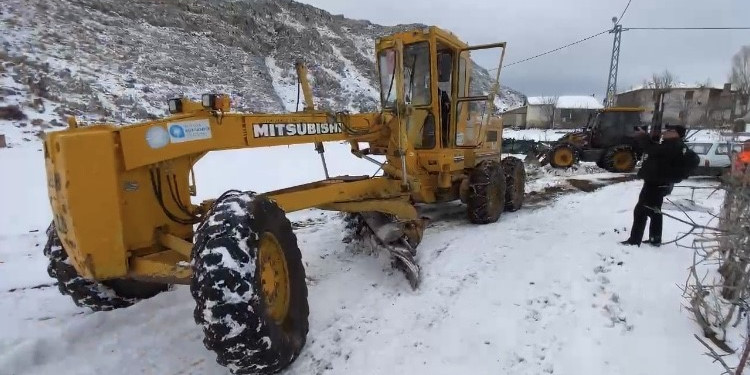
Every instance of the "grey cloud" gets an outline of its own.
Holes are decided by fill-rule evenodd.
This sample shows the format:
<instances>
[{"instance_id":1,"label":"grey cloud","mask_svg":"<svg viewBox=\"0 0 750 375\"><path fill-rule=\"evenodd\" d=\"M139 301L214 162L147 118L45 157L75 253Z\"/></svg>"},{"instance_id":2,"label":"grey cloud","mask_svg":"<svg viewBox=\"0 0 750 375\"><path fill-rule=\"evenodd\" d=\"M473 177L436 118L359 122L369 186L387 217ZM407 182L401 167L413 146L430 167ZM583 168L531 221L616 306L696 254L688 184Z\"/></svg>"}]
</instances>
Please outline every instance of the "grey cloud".
<instances>
[{"instance_id":1,"label":"grey cloud","mask_svg":"<svg viewBox=\"0 0 750 375\"><path fill-rule=\"evenodd\" d=\"M381 0L368 2L345 0L302 0L332 13L387 25L415 23L433 24L450 30L469 43L485 43L503 40L508 42L506 61L511 62L560 46L611 27L611 17L619 15L628 0L584 0L574 1L540 0L532 1L452 0ZM716 85L726 81L732 55L743 45L750 44L750 31L632 31L623 32L618 89L625 89L639 84L653 73L669 68L682 81L689 83L710 79ZM506 68L502 78L504 83L529 95L552 94L595 94L600 98L605 91L612 41L612 34L606 34L560 52ZM750 26L750 0L633 0L622 24L627 27L673 26ZM480 61L484 66L492 63Z\"/></svg>"}]
</instances>

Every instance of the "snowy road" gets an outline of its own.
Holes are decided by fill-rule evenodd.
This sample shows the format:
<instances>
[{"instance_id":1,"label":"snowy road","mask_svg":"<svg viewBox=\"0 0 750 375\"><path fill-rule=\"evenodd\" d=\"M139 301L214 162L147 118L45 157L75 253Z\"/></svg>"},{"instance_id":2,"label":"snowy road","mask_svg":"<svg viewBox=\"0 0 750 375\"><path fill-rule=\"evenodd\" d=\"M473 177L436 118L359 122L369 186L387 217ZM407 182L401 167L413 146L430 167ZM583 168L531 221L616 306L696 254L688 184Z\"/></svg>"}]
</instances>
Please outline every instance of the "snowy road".
<instances>
[{"instance_id":1,"label":"snowy road","mask_svg":"<svg viewBox=\"0 0 750 375\"><path fill-rule=\"evenodd\" d=\"M288 374L391 374L410 373L449 374L719 374L692 335L699 332L681 306L680 285L685 279L691 253L675 246L628 248L616 244L624 239L641 183L625 182L592 192L564 195L553 202L503 215L498 223L482 226L469 225L459 204L423 211L434 219L419 249L418 260L424 272L421 288L412 292L402 275L389 269L386 258L350 252L341 241L343 224L337 214L312 210L291 214L294 220L314 219L315 224L296 229L308 276L311 333L301 356L289 370ZM37 150L0 152L1 173L14 176L12 184L0 183L0 206L5 207L0 228L0 374L229 374L202 345L202 333L192 320L193 301L184 285L127 309L96 314L77 307L66 297L60 295L45 271L46 263L41 253L44 230L49 219L43 173ZM717 208L722 196L698 189L695 199L701 207ZM667 220L664 238L674 238L684 227ZM690 199L690 190L677 188L671 199ZM699 221L709 219L706 213L690 212ZM209 191L232 181L212 182ZM691 180L690 185L710 183Z\"/></svg>"}]
</instances>

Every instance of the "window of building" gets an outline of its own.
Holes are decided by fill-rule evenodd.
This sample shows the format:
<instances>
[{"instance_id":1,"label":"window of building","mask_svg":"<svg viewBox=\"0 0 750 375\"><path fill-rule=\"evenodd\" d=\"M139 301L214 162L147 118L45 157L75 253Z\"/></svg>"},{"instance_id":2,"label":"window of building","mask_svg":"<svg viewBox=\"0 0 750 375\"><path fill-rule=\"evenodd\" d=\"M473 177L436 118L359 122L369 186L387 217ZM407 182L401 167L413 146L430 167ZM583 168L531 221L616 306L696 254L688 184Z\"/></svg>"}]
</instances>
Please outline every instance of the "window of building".
<instances>
[{"instance_id":1,"label":"window of building","mask_svg":"<svg viewBox=\"0 0 750 375\"><path fill-rule=\"evenodd\" d=\"M571 109L560 109L560 120L563 122L569 122L573 120L573 110Z\"/></svg>"},{"instance_id":2,"label":"window of building","mask_svg":"<svg viewBox=\"0 0 750 375\"><path fill-rule=\"evenodd\" d=\"M694 95L694 91L690 90L685 92L685 100L692 100Z\"/></svg>"}]
</instances>

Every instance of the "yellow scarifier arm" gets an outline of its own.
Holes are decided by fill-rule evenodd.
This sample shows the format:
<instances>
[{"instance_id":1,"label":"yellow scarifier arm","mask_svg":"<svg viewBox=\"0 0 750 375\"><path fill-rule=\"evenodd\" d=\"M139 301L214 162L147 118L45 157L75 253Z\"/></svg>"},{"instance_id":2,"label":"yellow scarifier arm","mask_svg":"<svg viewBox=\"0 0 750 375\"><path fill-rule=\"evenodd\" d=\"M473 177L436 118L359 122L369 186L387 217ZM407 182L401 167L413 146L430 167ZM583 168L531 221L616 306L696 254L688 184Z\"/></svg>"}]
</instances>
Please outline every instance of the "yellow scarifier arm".
<instances>
[{"instance_id":1,"label":"yellow scarifier arm","mask_svg":"<svg viewBox=\"0 0 750 375\"><path fill-rule=\"evenodd\" d=\"M303 348L307 331L307 291L301 254L285 213L311 208L347 212L346 222L357 240L367 236L389 252L393 266L403 271L413 288L417 288L420 272L414 257L425 226L414 205L464 200L469 220L479 224L496 222L503 211L521 208L525 175L521 161L512 157L501 160L502 121L492 117L506 43L470 47L448 32L432 26L380 38L376 46L382 110L376 113L354 114L316 110L304 63L295 64L305 101L304 111L284 114L231 113L229 96L207 93L199 103L182 98L169 100L170 117L127 126L99 125L80 126L72 119L67 130L47 134L44 145L49 193L54 216L46 252L52 261L50 274L58 278L78 304L102 310L126 306L161 291L167 283L189 284L197 304L195 319L206 331L205 342L233 372L273 373L289 365ZM252 186L228 192L215 199L195 204L189 199L197 191L192 166L209 151L313 143L323 162L325 180L258 194L247 192ZM366 159L381 166L383 176L329 176L322 143L349 141L353 156ZM472 85L470 51L498 48L500 59L495 80L489 91L477 94Z\"/></svg>"}]
</instances>

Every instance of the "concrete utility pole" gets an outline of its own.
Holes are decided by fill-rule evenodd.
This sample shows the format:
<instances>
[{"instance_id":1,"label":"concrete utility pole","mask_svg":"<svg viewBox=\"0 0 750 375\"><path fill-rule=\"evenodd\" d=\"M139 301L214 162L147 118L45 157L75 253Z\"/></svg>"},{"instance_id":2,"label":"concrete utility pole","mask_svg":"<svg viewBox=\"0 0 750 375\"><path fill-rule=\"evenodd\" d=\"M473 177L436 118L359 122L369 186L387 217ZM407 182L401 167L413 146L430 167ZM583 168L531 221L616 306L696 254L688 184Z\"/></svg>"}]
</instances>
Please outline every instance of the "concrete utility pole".
<instances>
[{"instance_id":1,"label":"concrete utility pole","mask_svg":"<svg viewBox=\"0 0 750 375\"><path fill-rule=\"evenodd\" d=\"M622 25L619 24L617 18L613 16L612 20L615 26L608 32L614 34L613 46L612 51L610 67L609 71L607 88L604 106L607 108L614 106L616 97L617 80L619 61L621 38L621 34L623 30Z\"/></svg>"}]
</instances>

